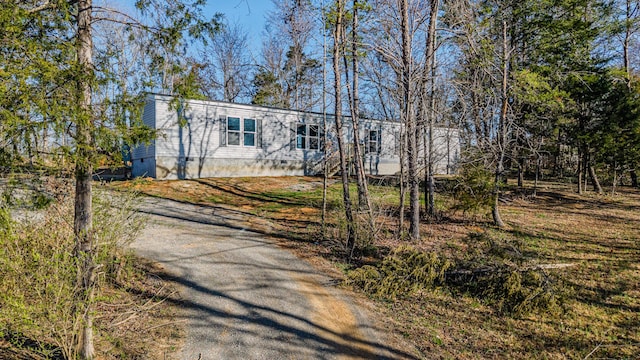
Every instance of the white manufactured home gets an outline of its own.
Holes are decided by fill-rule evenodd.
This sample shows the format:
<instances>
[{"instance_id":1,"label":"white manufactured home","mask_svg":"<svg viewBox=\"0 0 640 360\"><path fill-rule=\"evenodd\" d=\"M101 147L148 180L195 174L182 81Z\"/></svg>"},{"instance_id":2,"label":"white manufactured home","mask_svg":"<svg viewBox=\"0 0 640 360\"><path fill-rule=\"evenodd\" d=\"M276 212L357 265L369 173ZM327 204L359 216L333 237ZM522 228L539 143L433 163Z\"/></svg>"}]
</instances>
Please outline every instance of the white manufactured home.
<instances>
[{"instance_id":1,"label":"white manufactured home","mask_svg":"<svg viewBox=\"0 0 640 360\"><path fill-rule=\"evenodd\" d=\"M152 143L135 147L131 152L132 176L147 176L159 179L181 179L215 177L272 176L296 176L322 174L323 165L323 114L215 101L189 100L176 107L169 95L148 95L143 114L143 123L158 131L158 136ZM399 161L401 124L391 121L362 119L360 125L363 154L367 173L374 175L393 175L400 171ZM450 173L454 171L460 148L457 129L437 128L434 134L437 173ZM333 115L326 115L327 141L333 153L337 149ZM353 133L349 116L345 118L345 143L352 143ZM331 156L328 161L333 167L337 162L337 156Z\"/></svg>"}]
</instances>

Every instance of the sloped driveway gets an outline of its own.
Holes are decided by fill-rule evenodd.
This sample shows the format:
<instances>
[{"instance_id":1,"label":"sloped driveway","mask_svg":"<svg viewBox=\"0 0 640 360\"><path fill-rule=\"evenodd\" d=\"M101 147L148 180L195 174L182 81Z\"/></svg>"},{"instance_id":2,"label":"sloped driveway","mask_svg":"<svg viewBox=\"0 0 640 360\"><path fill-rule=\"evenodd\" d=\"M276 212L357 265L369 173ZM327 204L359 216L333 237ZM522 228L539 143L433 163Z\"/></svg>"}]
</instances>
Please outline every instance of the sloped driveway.
<instances>
[{"instance_id":1,"label":"sloped driveway","mask_svg":"<svg viewBox=\"0 0 640 360\"><path fill-rule=\"evenodd\" d=\"M384 331L372 325L364 310L354 305L344 293L333 286L331 279L318 273L312 267L289 252L273 244L263 235L244 229L245 215L234 211L182 203L158 198L144 198L139 210L150 215L149 224L139 238L132 245L138 254L160 263L180 287L187 326L186 342L179 357L183 359L407 359L414 358L407 349L385 345Z\"/></svg>"}]
</instances>

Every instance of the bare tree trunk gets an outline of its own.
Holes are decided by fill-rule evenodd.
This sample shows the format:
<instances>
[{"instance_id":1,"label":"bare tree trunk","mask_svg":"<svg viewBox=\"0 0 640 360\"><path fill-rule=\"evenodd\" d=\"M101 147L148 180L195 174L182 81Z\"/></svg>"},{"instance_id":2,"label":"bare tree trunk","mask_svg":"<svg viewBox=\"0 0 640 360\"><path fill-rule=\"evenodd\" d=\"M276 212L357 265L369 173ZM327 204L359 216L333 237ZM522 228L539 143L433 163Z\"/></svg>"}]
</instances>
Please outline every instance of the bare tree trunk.
<instances>
[{"instance_id":1,"label":"bare tree trunk","mask_svg":"<svg viewBox=\"0 0 640 360\"><path fill-rule=\"evenodd\" d=\"M502 175L503 169L502 165L503 159L503 155L501 154L496 167L495 175L494 180L494 188L493 192L494 200L492 206L492 214L493 220L495 225L499 227L504 227L504 223L501 218L499 207L500 189L501 173Z\"/></svg>"},{"instance_id":2,"label":"bare tree trunk","mask_svg":"<svg viewBox=\"0 0 640 360\"><path fill-rule=\"evenodd\" d=\"M94 253L95 247L92 230L92 185L91 181L92 171L92 155L93 141L91 132L92 120L91 101L92 91L91 86L93 71L92 51L93 47L91 30L92 12L92 0L79 0L78 5L78 12L77 21L78 31L77 35L78 57L81 73L77 81L78 85L78 101L81 112L76 121L77 128L76 133L77 152L75 176L76 183L75 194L74 233L76 239L76 255L78 264L77 287L79 293L76 311L77 315L82 317L81 332L78 337L80 355L84 359L93 359L95 355L93 343L92 314L92 305L95 280L94 267Z\"/></svg>"},{"instance_id":3,"label":"bare tree trunk","mask_svg":"<svg viewBox=\"0 0 640 360\"><path fill-rule=\"evenodd\" d=\"M436 216L435 207L435 190L434 167L434 142L433 135L435 119L436 114L435 109L436 98L435 93L436 59L436 31L438 15L439 0L431 0L430 16L429 21L429 26L427 38L427 65L425 75L429 76L429 94L428 139L428 152L426 180L427 190L425 198L425 207L428 215L432 217Z\"/></svg>"},{"instance_id":4,"label":"bare tree trunk","mask_svg":"<svg viewBox=\"0 0 640 360\"><path fill-rule=\"evenodd\" d=\"M522 156L518 161L518 181L517 185L520 190L522 190L524 186L524 174L525 160Z\"/></svg>"},{"instance_id":5,"label":"bare tree trunk","mask_svg":"<svg viewBox=\"0 0 640 360\"><path fill-rule=\"evenodd\" d=\"M406 135L405 130L403 127L400 132L400 151L399 155L400 167L400 184L399 215L398 232L401 237L404 233L405 203L406 199L406 168L405 164L406 142Z\"/></svg>"},{"instance_id":6,"label":"bare tree trunk","mask_svg":"<svg viewBox=\"0 0 640 360\"><path fill-rule=\"evenodd\" d=\"M599 181L596 173L594 168L590 163L588 166L589 176L591 179L594 190L596 192L599 194L603 194L603 190Z\"/></svg>"},{"instance_id":7,"label":"bare tree trunk","mask_svg":"<svg viewBox=\"0 0 640 360\"><path fill-rule=\"evenodd\" d=\"M536 156L536 166L535 179L533 192L533 196L536 197L537 195L538 183L540 171L541 163L541 158L539 153L537 153Z\"/></svg>"},{"instance_id":8,"label":"bare tree trunk","mask_svg":"<svg viewBox=\"0 0 640 360\"><path fill-rule=\"evenodd\" d=\"M632 4L632 0L626 0L625 5L625 30L623 42L623 64L627 79L627 87L631 90L631 73L630 75L631 67L629 51L631 41L633 34L632 23L633 13L638 11L637 4L635 10Z\"/></svg>"},{"instance_id":9,"label":"bare tree trunk","mask_svg":"<svg viewBox=\"0 0 640 360\"><path fill-rule=\"evenodd\" d=\"M428 215L432 217L436 217L435 202L435 195L434 158L433 154L434 150L434 144L433 135L434 125L431 117L429 121L428 138L428 145L429 151L427 167L427 194L426 199L428 199L426 210ZM432 105L436 102L432 99Z\"/></svg>"},{"instance_id":10,"label":"bare tree trunk","mask_svg":"<svg viewBox=\"0 0 640 360\"><path fill-rule=\"evenodd\" d=\"M501 217L499 209L499 200L500 194L499 187L498 185L494 185L494 200L492 206L492 217L495 225L499 227L504 227L504 223ZM495 178L496 184L499 180L499 176L497 174Z\"/></svg>"},{"instance_id":11,"label":"bare tree trunk","mask_svg":"<svg viewBox=\"0 0 640 360\"><path fill-rule=\"evenodd\" d=\"M564 176L563 175L563 167L561 163L563 157L561 143L562 145L562 140L561 136L562 132L558 130L558 133L556 141L557 142L556 147L556 153L552 155L554 156L553 176L560 177ZM568 151L571 152L571 150Z\"/></svg>"},{"instance_id":12,"label":"bare tree trunk","mask_svg":"<svg viewBox=\"0 0 640 360\"><path fill-rule=\"evenodd\" d=\"M582 188L585 192L587 191L587 187L589 180L589 159L586 154L587 154L586 151L584 157L584 161L582 164L582 178L584 182L582 184Z\"/></svg>"},{"instance_id":13,"label":"bare tree trunk","mask_svg":"<svg viewBox=\"0 0 640 360\"><path fill-rule=\"evenodd\" d=\"M409 231L412 239L416 240L420 240L420 230L419 228L420 222L419 181L418 174L418 139L419 135L416 130L416 125L415 118L412 113L411 98L411 51L408 8L408 0L401 1L402 52L402 72L403 98L402 111L404 116L407 132L407 141L408 179L410 203L410 227Z\"/></svg>"},{"instance_id":14,"label":"bare tree trunk","mask_svg":"<svg viewBox=\"0 0 640 360\"><path fill-rule=\"evenodd\" d=\"M353 138L354 148L354 163L358 192L358 209L361 210L371 211L371 207L367 181L364 168L362 149L360 146L361 140L359 126L359 118L360 114L359 109L359 70L357 36L358 24L358 14L357 10L358 4L358 0L353 0L353 7L352 32L352 64L353 78L352 89L347 85L347 89L349 93L353 130L354 134ZM348 68L346 53L343 54L345 63L345 69ZM347 74L347 82L348 84L348 72Z\"/></svg>"},{"instance_id":15,"label":"bare tree trunk","mask_svg":"<svg viewBox=\"0 0 640 360\"><path fill-rule=\"evenodd\" d=\"M322 69L323 73L322 88L322 106L323 122L322 145L323 157L324 161L323 166L323 187L322 210L321 218L322 236L324 240L326 234L327 197L329 169L329 161L328 163L329 155L327 137L328 128L327 123L326 98L326 82L327 76L326 65L327 47L326 34L323 29L323 47ZM324 30L326 28L326 15L323 11L322 21ZM324 8L324 1L323 6Z\"/></svg>"},{"instance_id":16,"label":"bare tree trunk","mask_svg":"<svg viewBox=\"0 0 640 360\"><path fill-rule=\"evenodd\" d=\"M500 185L501 178L504 171L504 160L506 151L507 135L507 130L508 96L508 85L509 63L510 63L507 36L507 27L506 20L502 19L503 37L502 50L503 54L502 63L501 107L500 116L499 120L498 147L499 152L496 166L494 182L494 200L492 208L492 214L495 225L499 227L504 227L504 222L502 221L499 209Z\"/></svg>"},{"instance_id":17,"label":"bare tree trunk","mask_svg":"<svg viewBox=\"0 0 640 360\"><path fill-rule=\"evenodd\" d=\"M613 177L612 186L611 195L615 195L616 193L616 188L618 180L618 176L617 167L616 161L614 161L613 168Z\"/></svg>"},{"instance_id":18,"label":"bare tree trunk","mask_svg":"<svg viewBox=\"0 0 640 360\"><path fill-rule=\"evenodd\" d=\"M335 116L336 132L339 152L341 173L343 188L343 199L347 224L347 231L346 248L348 256L351 257L355 248L356 241L356 237L352 207L349 190L349 176L343 136L342 105L340 61L340 42L342 38L343 24L343 17L344 6L341 0L336 1L337 8L336 23L333 30L333 38L334 42L333 53L334 88L335 92Z\"/></svg>"},{"instance_id":19,"label":"bare tree trunk","mask_svg":"<svg viewBox=\"0 0 640 360\"><path fill-rule=\"evenodd\" d=\"M359 0L353 0L353 13L352 36L352 48L353 86L352 117L354 121L354 142L358 144L360 143L359 131L357 125L360 119L359 78L358 31L358 14ZM357 151L356 169L358 173L357 179L358 183L358 194L359 210L367 210L368 223L371 236L376 233L372 207L368 187L368 183L365 170L363 154ZM365 136L365 142L369 141L367 133Z\"/></svg>"},{"instance_id":20,"label":"bare tree trunk","mask_svg":"<svg viewBox=\"0 0 640 360\"><path fill-rule=\"evenodd\" d=\"M583 194L583 170L582 172L583 164L583 158L582 154L580 150L578 150L578 162L577 173L578 177L577 181L578 185L578 194Z\"/></svg>"},{"instance_id":21,"label":"bare tree trunk","mask_svg":"<svg viewBox=\"0 0 640 360\"><path fill-rule=\"evenodd\" d=\"M639 186L638 176L636 171L634 170L630 170L631 186L635 188L638 188Z\"/></svg>"},{"instance_id":22,"label":"bare tree trunk","mask_svg":"<svg viewBox=\"0 0 640 360\"><path fill-rule=\"evenodd\" d=\"M326 140L326 136L327 135L323 135L324 142L323 149L324 162L323 167L323 182L322 199L321 222L321 230L323 239L325 238L326 234L327 203L328 186L329 168L329 164L328 159L329 153L327 150ZM323 114L323 121L326 122L326 114ZM326 123L323 127L325 130L325 134L326 134Z\"/></svg>"}]
</instances>

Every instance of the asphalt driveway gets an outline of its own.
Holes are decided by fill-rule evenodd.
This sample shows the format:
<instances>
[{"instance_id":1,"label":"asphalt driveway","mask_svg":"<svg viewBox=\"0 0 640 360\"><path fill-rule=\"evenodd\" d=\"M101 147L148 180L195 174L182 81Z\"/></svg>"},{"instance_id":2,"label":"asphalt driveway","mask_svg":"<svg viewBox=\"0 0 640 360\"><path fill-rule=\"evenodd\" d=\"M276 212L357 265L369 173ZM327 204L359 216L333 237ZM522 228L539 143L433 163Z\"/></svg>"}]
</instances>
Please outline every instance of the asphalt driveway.
<instances>
[{"instance_id":1,"label":"asphalt driveway","mask_svg":"<svg viewBox=\"0 0 640 360\"><path fill-rule=\"evenodd\" d=\"M398 359L413 358L408 350L385 345L385 331L372 325L365 311L354 304L341 290L334 287L330 278L322 274L290 252L275 245L263 235L244 229L245 215L239 212L154 198L144 198L140 210L150 215L149 224L132 246L138 254L160 263L171 275L180 288L184 306L184 316L187 323L187 335L184 347L179 357L185 359Z\"/></svg>"}]
</instances>

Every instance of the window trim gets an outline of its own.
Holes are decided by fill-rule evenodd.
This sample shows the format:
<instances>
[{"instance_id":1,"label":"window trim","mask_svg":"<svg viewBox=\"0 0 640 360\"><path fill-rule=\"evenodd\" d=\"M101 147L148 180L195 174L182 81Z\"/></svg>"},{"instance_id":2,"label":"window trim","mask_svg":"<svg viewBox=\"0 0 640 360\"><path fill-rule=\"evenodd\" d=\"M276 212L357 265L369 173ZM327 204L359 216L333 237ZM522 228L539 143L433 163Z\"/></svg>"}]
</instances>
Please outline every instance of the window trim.
<instances>
[{"instance_id":1,"label":"window trim","mask_svg":"<svg viewBox=\"0 0 640 360\"><path fill-rule=\"evenodd\" d=\"M226 123L226 144L229 146L242 146L243 130L243 123L242 118L233 116L227 116ZM237 120L238 122L238 129L236 130L232 130L230 125L229 123L231 119ZM237 144L232 144L230 140L230 136L228 136L232 133L237 135L238 133Z\"/></svg>"},{"instance_id":2,"label":"window trim","mask_svg":"<svg viewBox=\"0 0 640 360\"><path fill-rule=\"evenodd\" d=\"M381 138L380 129L369 129L367 132L366 153L367 154L379 154L381 149ZM371 136L373 132L374 134L375 132L375 138L372 140ZM376 147L375 148L375 151L370 151L372 150L372 146Z\"/></svg>"},{"instance_id":3,"label":"window trim","mask_svg":"<svg viewBox=\"0 0 640 360\"><path fill-rule=\"evenodd\" d=\"M262 149L262 120L254 117L226 116L221 118L222 122L220 130L221 132L221 141L220 146L229 147L240 147ZM230 130L229 121L231 119L238 119L239 126L239 130ZM231 144L229 136L232 133L238 133L238 144ZM253 145L245 145L245 136L250 134L253 134ZM253 131L247 131L245 126L247 121L253 121Z\"/></svg>"},{"instance_id":4,"label":"window trim","mask_svg":"<svg viewBox=\"0 0 640 360\"><path fill-rule=\"evenodd\" d=\"M322 129L319 124L313 123L293 122L291 128L292 126L292 131L295 131L294 136L292 143L295 147L292 149L295 150L322 151ZM311 135L311 128L315 126L315 136Z\"/></svg>"},{"instance_id":5,"label":"window trim","mask_svg":"<svg viewBox=\"0 0 640 360\"><path fill-rule=\"evenodd\" d=\"M257 144L257 123L256 119L252 118L243 118L242 121L242 146L245 147L258 147ZM246 135L248 134L252 134L253 136L253 145L246 145ZM246 129L246 125L247 121L253 121L253 131L247 131Z\"/></svg>"}]
</instances>

